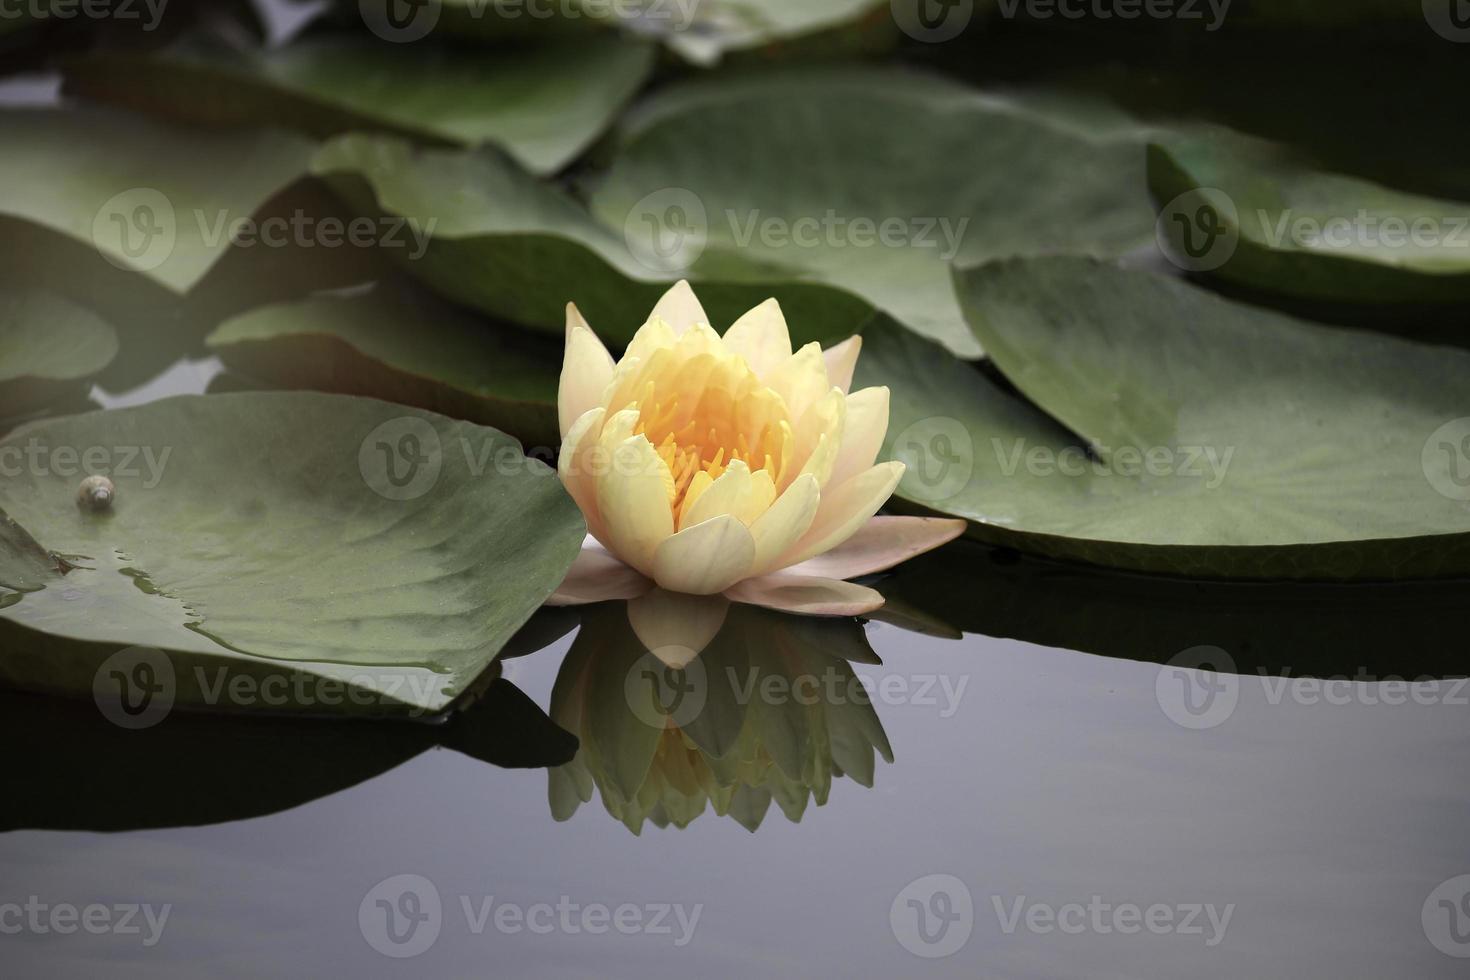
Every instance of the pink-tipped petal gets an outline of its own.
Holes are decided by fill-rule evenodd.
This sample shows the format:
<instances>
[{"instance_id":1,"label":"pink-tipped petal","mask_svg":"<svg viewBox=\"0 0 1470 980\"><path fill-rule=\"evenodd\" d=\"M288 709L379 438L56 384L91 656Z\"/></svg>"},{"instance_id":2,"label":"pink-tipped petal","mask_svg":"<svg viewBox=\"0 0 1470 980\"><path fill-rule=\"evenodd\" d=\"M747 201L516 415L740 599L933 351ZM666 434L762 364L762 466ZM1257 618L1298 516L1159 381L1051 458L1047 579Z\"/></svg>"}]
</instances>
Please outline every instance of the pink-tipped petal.
<instances>
[{"instance_id":1,"label":"pink-tipped petal","mask_svg":"<svg viewBox=\"0 0 1470 980\"><path fill-rule=\"evenodd\" d=\"M780 572L745 580L726 590L725 596L735 601L798 614L821 616L852 616L865 614L882 606L885 598L873 589L840 580Z\"/></svg>"},{"instance_id":2,"label":"pink-tipped petal","mask_svg":"<svg viewBox=\"0 0 1470 980\"><path fill-rule=\"evenodd\" d=\"M810 527L797 543L778 559L772 569L778 569L799 563L833 549L850 538L873 517L890 496L903 475L904 463L897 461L881 463L843 483L823 488L817 513Z\"/></svg>"},{"instance_id":3,"label":"pink-tipped petal","mask_svg":"<svg viewBox=\"0 0 1470 980\"><path fill-rule=\"evenodd\" d=\"M563 581L545 604L555 606L579 605L610 600L634 599L647 593L654 587L652 582L614 557L589 536Z\"/></svg>"},{"instance_id":4,"label":"pink-tipped petal","mask_svg":"<svg viewBox=\"0 0 1470 980\"><path fill-rule=\"evenodd\" d=\"M957 519L897 516L874 516L850 538L836 548L785 569L787 573L817 576L838 579L849 579L882 571L948 543L963 534L967 525L966 521Z\"/></svg>"}]
</instances>

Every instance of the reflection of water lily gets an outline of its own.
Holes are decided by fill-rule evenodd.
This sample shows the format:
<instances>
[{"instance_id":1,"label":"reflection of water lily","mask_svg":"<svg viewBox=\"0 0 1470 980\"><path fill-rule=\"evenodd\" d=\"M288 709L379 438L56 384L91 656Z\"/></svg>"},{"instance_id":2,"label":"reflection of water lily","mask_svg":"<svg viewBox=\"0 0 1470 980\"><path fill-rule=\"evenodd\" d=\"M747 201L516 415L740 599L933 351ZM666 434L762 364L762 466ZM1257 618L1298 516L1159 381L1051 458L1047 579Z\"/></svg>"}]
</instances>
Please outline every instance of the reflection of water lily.
<instances>
[{"instance_id":1,"label":"reflection of water lily","mask_svg":"<svg viewBox=\"0 0 1470 980\"><path fill-rule=\"evenodd\" d=\"M903 475L902 462L875 463L888 424L889 392L885 386L848 392L861 341L856 336L824 352L814 343L792 352L786 321L773 299L743 315L722 337L713 330L691 288L682 281L664 296L616 364L575 308L569 305L565 360L560 382L561 478L587 519L591 540L552 601L566 604L640 595L656 585L671 591L704 595L722 593L743 602L827 615L860 614L883 604L880 593L842 580L876 572L949 541L963 531L964 521L875 516Z\"/></svg>"},{"instance_id":2,"label":"reflection of water lily","mask_svg":"<svg viewBox=\"0 0 1470 980\"><path fill-rule=\"evenodd\" d=\"M861 627L852 620L809 620L727 602L655 592L628 604L606 603L584 608L582 629L562 665L552 694L551 717L581 739L576 759L550 772L549 797L555 819L566 820L597 791L609 812L637 834L646 822L684 827L709 807L755 831L774 801L790 820L799 821L810 802L826 803L833 777L845 775L864 786L873 785L876 755L892 762L892 753L881 725L848 661L876 662ZM670 650L683 650L691 656L668 658Z\"/></svg>"}]
</instances>

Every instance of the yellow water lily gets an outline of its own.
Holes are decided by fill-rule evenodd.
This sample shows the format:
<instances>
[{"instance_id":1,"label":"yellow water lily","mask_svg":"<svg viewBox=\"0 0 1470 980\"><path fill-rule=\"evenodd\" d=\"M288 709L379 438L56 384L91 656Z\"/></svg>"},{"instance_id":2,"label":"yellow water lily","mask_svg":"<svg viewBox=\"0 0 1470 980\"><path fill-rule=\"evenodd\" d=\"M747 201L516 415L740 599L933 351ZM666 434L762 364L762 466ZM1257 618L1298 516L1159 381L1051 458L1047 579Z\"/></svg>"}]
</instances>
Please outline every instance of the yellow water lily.
<instances>
[{"instance_id":1,"label":"yellow water lily","mask_svg":"<svg viewBox=\"0 0 1470 980\"><path fill-rule=\"evenodd\" d=\"M882 605L879 592L842 580L881 571L954 538L965 529L962 520L875 516L904 475L902 462L876 462L888 425L889 391L881 386L849 392L862 338L856 336L825 351L813 342L793 352L786 321L774 298L741 316L722 336L714 330L687 281L668 290L616 363L573 304L567 307L566 347L558 397L562 442L558 474L588 522L589 541L551 602L566 604L635 597L654 588L699 595L722 593L737 601L822 615L855 615Z\"/></svg>"}]
</instances>

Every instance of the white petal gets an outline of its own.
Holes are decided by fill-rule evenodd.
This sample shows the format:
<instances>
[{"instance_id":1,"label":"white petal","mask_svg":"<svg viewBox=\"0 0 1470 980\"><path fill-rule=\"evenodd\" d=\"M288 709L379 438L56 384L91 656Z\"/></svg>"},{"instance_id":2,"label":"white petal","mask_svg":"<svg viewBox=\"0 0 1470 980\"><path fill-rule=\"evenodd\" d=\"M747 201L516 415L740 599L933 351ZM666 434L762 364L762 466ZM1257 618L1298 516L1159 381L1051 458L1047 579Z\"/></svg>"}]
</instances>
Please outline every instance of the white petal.
<instances>
[{"instance_id":1,"label":"white petal","mask_svg":"<svg viewBox=\"0 0 1470 980\"><path fill-rule=\"evenodd\" d=\"M727 349L743 357L758 377L765 379L778 365L791 357L792 349L787 324L778 302L772 297L741 316L725 334L723 340Z\"/></svg>"},{"instance_id":2,"label":"white petal","mask_svg":"<svg viewBox=\"0 0 1470 980\"><path fill-rule=\"evenodd\" d=\"M762 574L774 567L781 557L793 548L810 527L818 512L820 503L820 487L815 477L808 474L799 476L749 528L756 544L752 574Z\"/></svg>"},{"instance_id":3,"label":"white petal","mask_svg":"<svg viewBox=\"0 0 1470 980\"><path fill-rule=\"evenodd\" d=\"M708 318L687 280L680 280L663 295L653 309L650 318L661 318L670 326L676 336L682 334L695 323L708 323Z\"/></svg>"},{"instance_id":4,"label":"white petal","mask_svg":"<svg viewBox=\"0 0 1470 980\"><path fill-rule=\"evenodd\" d=\"M801 473L811 473L816 477L820 486L825 486L832 474L843 440L846 424L846 396L836 387L828 389L827 393L807 410L797 423L795 429L795 453L793 459L801 463Z\"/></svg>"},{"instance_id":5,"label":"white petal","mask_svg":"<svg viewBox=\"0 0 1470 980\"><path fill-rule=\"evenodd\" d=\"M726 618L730 602L721 595L698 596L676 593L656 588L627 603L627 614L630 625L647 650L671 667L682 668L694 659L720 631Z\"/></svg>"},{"instance_id":6,"label":"white petal","mask_svg":"<svg viewBox=\"0 0 1470 980\"><path fill-rule=\"evenodd\" d=\"M841 545L785 570L790 573L841 579L854 578L886 570L909 559L939 547L963 534L967 526L966 521L957 519L898 516L874 516Z\"/></svg>"},{"instance_id":7,"label":"white petal","mask_svg":"<svg viewBox=\"0 0 1470 980\"><path fill-rule=\"evenodd\" d=\"M589 410L599 406L603 392L613 375L614 361L602 343L591 330L573 304L568 304L564 359L559 381L558 404L560 434L565 437L573 422Z\"/></svg>"},{"instance_id":8,"label":"white petal","mask_svg":"<svg viewBox=\"0 0 1470 980\"><path fill-rule=\"evenodd\" d=\"M573 422L563 441L558 461L558 472L565 488L581 510L591 533L600 540L605 540L605 529L600 517L596 497L596 474L601 466L598 454L605 411L601 408L593 408Z\"/></svg>"},{"instance_id":9,"label":"white petal","mask_svg":"<svg viewBox=\"0 0 1470 980\"><path fill-rule=\"evenodd\" d=\"M653 561L654 579L661 588L696 595L706 595L721 592L750 573L756 547L751 532L735 516L723 515L682 530L664 540L658 547Z\"/></svg>"},{"instance_id":10,"label":"white petal","mask_svg":"<svg viewBox=\"0 0 1470 980\"><path fill-rule=\"evenodd\" d=\"M636 333L624 350L624 359L637 358L640 362L645 361L655 350L674 346L677 338L671 326L660 317L651 317Z\"/></svg>"},{"instance_id":11,"label":"white petal","mask_svg":"<svg viewBox=\"0 0 1470 980\"><path fill-rule=\"evenodd\" d=\"M854 616L870 612L882 606L885 598L875 590L844 581L783 573L775 573L745 580L726 590L725 596L735 601L798 614L824 616Z\"/></svg>"},{"instance_id":12,"label":"white petal","mask_svg":"<svg viewBox=\"0 0 1470 980\"><path fill-rule=\"evenodd\" d=\"M601 546L589 539L573 563L563 581L545 604L554 606L577 605L617 599L633 599L650 591L654 587L651 581L613 556Z\"/></svg>"},{"instance_id":13,"label":"white petal","mask_svg":"<svg viewBox=\"0 0 1470 980\"><path fill-rule=\"evenodd\" d=\"M646 437L637 434L626 439L613 449L607 468L596 475L596 494L598 510L606 528L606 542L616 557L653 578L654 554L659 545L673 533L673 519L667 488L671 481L668 469Z\"/></svg>"},{"instance_id":14,"label":"white petal","mask_svg":"<svg viewBox=\"0 0 1470 980\"><path fill-rule=\"evenodd\" d=\"M776 366L764 380L784 399L793 420L799 420L811 406L824 397L833 386L829 383L819 344L813 343L806 345L790 357Z\"/></svg>"},{"instance_id":15,"label":"white petal","mask_svg":"<svg viewBox=\"0 0 1470 980\"><path fill-rule=\"evenodd\" d=\"M845 393L849 391L853 375L861 348L862 335L855 335L824 351L823 356L830 384L841 389Z\"/></svg>"},{"instance_id":16,"label":"white petal","mask_svg":"<svg viewBox=\"0 0 1470 980\"><path fill-rule=\"evenodd\" d=\"M890 393L886 385L862 389L846 396L843 438L830 478L832 483L840 484L874 465L886 434L889 419Z\"/></svg>"},{"instance_id":17,"label":"white petal","mask_svg":"<svg viewBox=\"0 0 1470 980\"><path fill-rule=\"evenodd\" d=\"M904 463L892 461L876 466L843 483L824 488L817 514L808 530L797 544L778 560L778 568L795 564L834 548L853 536L878 510L889 498L903 475Z\"/></svg>"}]
</instances>

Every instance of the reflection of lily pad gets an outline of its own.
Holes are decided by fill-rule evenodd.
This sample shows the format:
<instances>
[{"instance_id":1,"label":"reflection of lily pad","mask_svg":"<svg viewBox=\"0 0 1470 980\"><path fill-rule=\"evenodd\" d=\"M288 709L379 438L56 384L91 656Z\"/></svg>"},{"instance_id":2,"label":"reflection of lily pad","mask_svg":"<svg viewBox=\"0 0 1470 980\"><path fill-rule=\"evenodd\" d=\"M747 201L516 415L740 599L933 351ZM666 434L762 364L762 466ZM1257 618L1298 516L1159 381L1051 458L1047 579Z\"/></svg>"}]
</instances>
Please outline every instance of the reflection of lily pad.
<instances>
[{"instance_id":1,"label":"reflection of lily pad","mask_svg":"<svg viewBox=\"0 0 1470 980\"><path fill-rule=\"evenodd\" d=\"M1402 192L1363 179L1320 171L1285 147L1220 131L1170 140L1149 147L1149 182L1161 206L1177 202L1164 217L1186 223L1182 233L1193 235L1208 269L1233 282L1306 299L1375 304L1418 304L1462 302L1470 298L1470 204ZM1204 246L1212 244L1219 250L1218 258Z\"/></svg>"},{"instance_id":2,"label":"reflection of lily pad","mask_svg":"<svg viewBox=\"0 0 1470 980\"><path fill-rule=\"evenodd\" d=\"M652 64L652 48L606 36L551 46L493 53L451 50L423 44L393 46L370 39L309 39L269 52L241 52L218 46L192 45L151 53L99 53L67 63L68 88L89 96L165 112L189 121L211 124L287 125L320 136L351 130L378 129L416 138L466 145L495 142L526 168L542 174L560 169L582 152L641 85Z\"/></svg>"},{"instance_id":3,"label":"reflection of lily pad","mask_svg":"<svg viewBox=\"0 0 1470 980\"><path fill-rule=\"evenodd\" d=\"M862 297L900 322L967 357L980 350L963 319L950 282L949 262L971 264L997 257L1060 253L1117 255L1152 239L1154 220L1143 186L1142 151L1134 128L1088 133L1059 108L994 97L940 79L894 72L849 70L776 73L715 83L706 80L664 92L638 108L622 131L610 171L593 196L593 211L608 227L628 230L641 254L654 256L687 226L681 237L703 242L703 253L690 257L694 275L736 261L831 285Z\"/></svg>"},{"instance_id":4,"label":"reflection of lily pad","mask_svg":"<svg viewBox=\"0 0 1470 980\"><path fill-rule=\"evenodd\" d=\"M426 253L402 267L444 295L498 317L560 335L564 329L566 303L571 300L609 341L626 343L678 274L657 274L635 260L619 232L602 227L576 201L525 173L495 150L433 151L390 137L351 134L329 141L313 160L313 169L363 214L399 216L433 233ZM871 313L869 305L847 293L817 284L794 282L791 275L743 265L698 280L699 296L708 314L722 328L771 295L781 302L796 341L832 341L853 333Z\"/></svg>"},{"instance_id":5,"label":"reflection of lily pad","mask_svg":"<svg viewBox=\"0 0 1470 980\"><path fill-rule=\"evenodd\" d=\"M0 453L22 448L35 463L0 485L0 506L47 548L78 566L0 610L0 675L14 685L64 693L89 692L100 661L123 647L156 648L171 659L178 702L194 707L242 707L209 692L220 672L255 679L299 675L379 692L366 706L323 697L279 705L310 710L441 709L467 687L560 581L586 533L579 514L549 469L521 456L518 444L494 430L379 401L309 393L251 393L176 398L135 408L76 416L30 425L0 443ZM92 514L74 502L81 471L109 471L118 491L111 510Z\"/></svg>"},{"instance_id":6,"label":"reflection of lily pad","mask_svg":"<svg viewBox=\"0 0 1470 980\"><path fill-rule=\"evenodd\" d=\"M288 388L304 388L380 398L495 427L540 448L559 444L555 406L561 353L535 337L513 336L443 303L381 287L353 296L324 295L258 309L226 321L205 341L231 368Z\"/></svg>"},{"instance_id":7,"label":"reflection of lily pad","mask_svg":"<svg viewBox=\"0 0 1470 980\"><path fill-rule=\"evenodd\" d=\"M97 248L114 264L146 275L177 293L187 292L231 246L230 223L249 218L270 198L305 173L311 143L277 132L201 133L106 111L73 107L65 110L9 110L0 113L0 212L52 229Z\"/></svg>"},{"instance_id":8,"label":"reflection of lily pad","mask_svg":"<svg viewBox=\"0 0 1470 980\"><path fill-rule=\"evenodd\" d=\"M575 753L576 739L553 724L532 700L508 681L496 677L474 703L442 725L341 726L314 720L274 719L268 727L246 720L178 713L144 730L120 732L92 704L11 692L0 693L0 730L9 745L27 744L32 748L11 758L8 778L27 789L0 799L0 830L34 829L110 831L211 824L280 812L365 782L429 750L444 746L497 766L538 768L566 763Z\"/></svg>"},{"instance_id":9,"label":"reflection of lily pad","mask_svg":"<svg viewBox=\"0 0 1470 980\"><path fill-rule=\"evenodd\" d=\"M0 292L0 416L10 416L69 394L81 394L81 384L107 366L118 352L118 340L112 327L90 311L54 294L8 288Z\"/></svg>"},{"instance_id":10,"label":"reflection of lily pad","mask_svg":"<svg viewBox=\"0 0 1470 980\"><path fill-rule=\"evenodd\" d=\"M1080 260L1056 259L999 263L959 277L966 308L996 363L1024 394L1093 441L1093 448L986 376L933 346L890 327L867 330L857 383L891 385L892 405L887 451L911 464L898 496L919 505L969 519L976 537L1043 554L1132 569L1224 577L1362 579L1463 574L1470 570L1470 503L1454 497L1446 462L1424 450L1439 427L1470 415L1470 354L1310 324L1224 300L1179 282Z\"/></svg>"}]
</instances>

